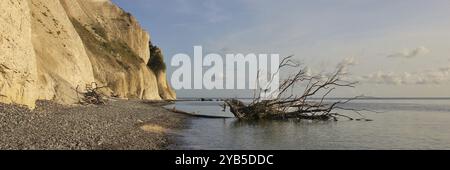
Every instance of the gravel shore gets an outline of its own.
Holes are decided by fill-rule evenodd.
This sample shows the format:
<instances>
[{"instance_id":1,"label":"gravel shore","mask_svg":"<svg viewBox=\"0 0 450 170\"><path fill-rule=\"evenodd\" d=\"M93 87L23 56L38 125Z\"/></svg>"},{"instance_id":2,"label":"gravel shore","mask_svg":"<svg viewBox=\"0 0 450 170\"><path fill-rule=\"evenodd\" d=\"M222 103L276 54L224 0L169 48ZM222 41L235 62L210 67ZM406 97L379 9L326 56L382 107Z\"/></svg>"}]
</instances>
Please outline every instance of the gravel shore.
<instances>
[{"instance_id":1,"label":"gravel shore","mask_svg":"<svg viewBox=\"0 0 450 170\"><path fill-rule=\"evenodd\" d=\"M25 150L31 149L46 150L107 150L111 149L126 150L130 149L135 150L151 150L166 149L171 142L171 134L175 133L174 131L183 127L186 116L170 112L154 104L149 104L142 101L121 101L111 101L107 105L99 106L63 106L47 101L38 101L36 110L30 110L23 107L12 105L0 104L0 149Z\"/></svg>"}]
</instances>

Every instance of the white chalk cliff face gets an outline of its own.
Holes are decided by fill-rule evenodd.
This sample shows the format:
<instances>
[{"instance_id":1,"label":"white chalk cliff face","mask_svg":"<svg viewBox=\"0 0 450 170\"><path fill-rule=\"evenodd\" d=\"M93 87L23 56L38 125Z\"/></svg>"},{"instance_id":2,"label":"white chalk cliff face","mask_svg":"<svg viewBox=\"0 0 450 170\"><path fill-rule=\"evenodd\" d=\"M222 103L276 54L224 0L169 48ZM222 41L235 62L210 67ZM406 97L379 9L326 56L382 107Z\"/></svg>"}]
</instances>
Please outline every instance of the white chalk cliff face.
<instances>
[{"instance_id":1,"label":"white chalk cliff face","mask_svg":"<svg viewBox=\"0 0 450 170\"><path fill-rule=\"evenodd\" d=\"M34 102L37 98L36 90L37 78L36 57L32 43L31 24L31 18L30 9L27 2L22 0L2 0L0 3L0 22L2 25L0 28L0 102L7 103L18 103L28 105L32 107L34 106Z\"/></svg>"},{"instance_id":2,"label":"white chalk cliff face","mask_svg":"<svg viewBox=\"0 0 450 170\"><path fill-rule=\"evenodd\" d=\"M6 0L0 2L0 21L2 25L0 29L0 102L21 104L33 107L36 100L52 100L64 104L72 104L78 101L75 89L78 86L82 87L95 81L101 86L108 86L103 92L108 95L117 97L155 100L166 99L175 99L175 95L172 89L167 85L165 77L165 70L152 71L147 65L151 56L149 47L150 37L148 33L142 29L134 17L130 14L124 11L108 0Z\"/></svg>"}]
</instances>

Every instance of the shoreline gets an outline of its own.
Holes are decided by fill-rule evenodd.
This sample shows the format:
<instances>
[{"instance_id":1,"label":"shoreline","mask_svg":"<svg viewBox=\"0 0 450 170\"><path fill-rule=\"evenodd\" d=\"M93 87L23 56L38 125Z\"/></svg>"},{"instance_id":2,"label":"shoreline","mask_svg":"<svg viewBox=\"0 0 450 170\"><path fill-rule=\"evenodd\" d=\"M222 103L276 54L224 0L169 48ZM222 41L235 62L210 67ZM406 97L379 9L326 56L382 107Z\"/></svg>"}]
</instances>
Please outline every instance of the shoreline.
<instances>
[{"instance_id":1,"label":"shoreline","mask_svg":"<svg viewBox=\"0 0 450 170\"><path fill-rule=\"evenodd\" d=\"M50 101L38 101L36 109L30 110L25 107L8 104L0 104L0 150L16 150L166 150L175 143L174 136L175 131L183 129L186 126L185 121L188 116L171 112L163 108L160 103L154 103L141 100L120 100L109 102L105 105L73 106L63 106Z\"/></svg>"}]
</instances>

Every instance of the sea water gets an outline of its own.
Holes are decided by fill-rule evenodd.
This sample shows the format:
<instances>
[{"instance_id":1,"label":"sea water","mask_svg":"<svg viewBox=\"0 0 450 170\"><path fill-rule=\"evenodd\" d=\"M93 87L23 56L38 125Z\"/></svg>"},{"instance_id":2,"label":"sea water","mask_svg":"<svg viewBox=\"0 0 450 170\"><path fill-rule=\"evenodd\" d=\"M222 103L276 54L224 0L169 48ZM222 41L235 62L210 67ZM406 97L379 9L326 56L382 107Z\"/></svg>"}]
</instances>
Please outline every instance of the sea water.
<instances>
[{"instance_id":1,"label":"sea water","mask_svg":"<svg viewBox=\"0 0 450 170\"><path fill-rule=\"evenodd\" d=\"M374 121L352 121L342 118L338 121L315 121L293 120L245 121L240 121L234 118L222 118L218 119L202 118L188 118L188 128L178 131L176 136L177 144L172 146L172 149L217 149L221 150L236 149L252 150L256 149L283 150L303 150L318 149L322 150L387 149L450 149L450 100L419 100L357 100L345 106L350 108L371 110L376 112L363 112L363 116ZM234 117L229 111L223 111L223 102L179 102L174 105L178 109L199 114ZM347 111L341 111L340 113L358 118L360 115Z\"/></svg>"}]
</instances>

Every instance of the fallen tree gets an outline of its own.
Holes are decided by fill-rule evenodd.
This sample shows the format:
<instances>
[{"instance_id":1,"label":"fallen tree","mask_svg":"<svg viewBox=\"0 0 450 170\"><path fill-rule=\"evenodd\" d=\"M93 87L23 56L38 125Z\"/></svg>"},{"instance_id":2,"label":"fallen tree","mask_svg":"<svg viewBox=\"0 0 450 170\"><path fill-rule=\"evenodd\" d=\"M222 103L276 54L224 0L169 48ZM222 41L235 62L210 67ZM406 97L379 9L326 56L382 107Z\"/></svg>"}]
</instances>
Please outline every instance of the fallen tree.
<instances>
[{"instance_id":1,"label":"fallen tree","mask_svg":"<svg viewBox=\"0 0 450 170\"><path fill-rule=\"evenodd\" d=\"M90 84L86 84L85 90L82 93L79 89L79 86L76 87L76 90L77 96L79 100L79 104L84 105L102 105L106 104L106 100L105 98L99 90L107 87L99 87L98 88L97 83L94 82ZM81 98L80 96L81 94Z\"/></svg>"},{"instance_id":2,"label":"fallen tree","mask_svg":"<svg viewBox=\"0 0 450 170\"><path fill-rule=\"evenodd\" d=\"M254 92L259 96L254 96L252 101L248 104L236 99L226 100L224 107L228 106L233 114L239 119L247 120L270 119L287 119L292 118L312 120L338 120L338 116L352 120L360 120L371 121L363 116L360 112L365 110L360 110L349 108L345 108L343 105L359 97L342 100L332 101L326 101L326 98L335 90L339 87L352 88L358 83L341 79L346 73L346 64L339 64L337 68L333 73L324 75L322 74L311 76L305 68L301 68L297 63L292 60L292 56L283 59L281 63L278 71L286 67L289 67L300 68L299 71L295 74L290 76L280 83L278 94L275 94L273 98L266 100L261 99L261 93L268 90L260 88ZM361 118L355 118L338 113L339 110L343 110L352 111L358 114ZM295 95L297 91L301 91L301 95ZM299 89L299 87L304 87Z\"/></svg>"}]
</instances>

